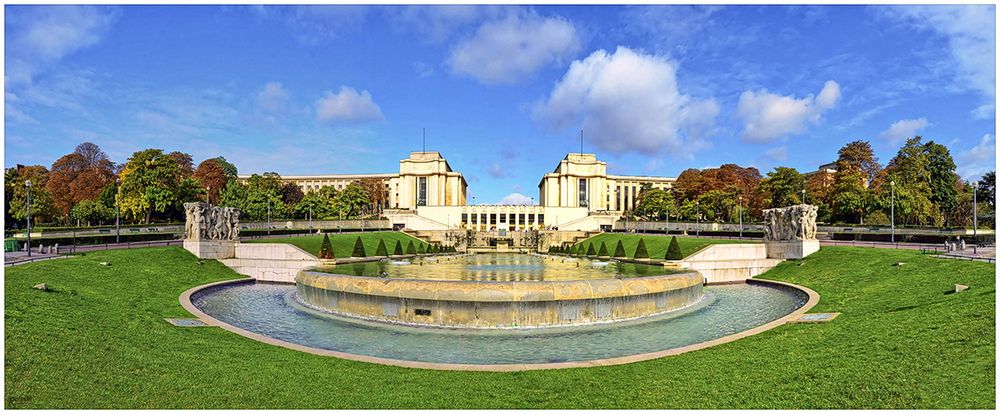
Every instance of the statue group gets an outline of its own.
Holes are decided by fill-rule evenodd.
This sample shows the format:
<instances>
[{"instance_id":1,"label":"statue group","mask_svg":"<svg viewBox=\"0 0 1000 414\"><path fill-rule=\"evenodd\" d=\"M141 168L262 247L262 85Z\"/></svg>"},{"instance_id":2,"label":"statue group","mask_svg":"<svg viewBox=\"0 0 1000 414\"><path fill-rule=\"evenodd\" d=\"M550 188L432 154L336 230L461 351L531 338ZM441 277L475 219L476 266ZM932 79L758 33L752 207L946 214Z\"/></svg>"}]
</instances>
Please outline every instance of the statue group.
<instances>
[{"instance_id":1,"label":"statue group","mask_svg":"<svg viewBox=\"0 0 1000 414\"><path fill-rule=\"evenodd\" d=\"M816 221L818 208L812 205L800 204L787 207L768 209L763 210L765 227L765 240L772 241L811 240L816 240Z\"/></svg>"},{"instance_id":2,"label":"statue group","mask_svg":"<svg viewBox=\"0 0 1000 414\"><path fill-rule=\"evenodd\" d=\"M192 240L238 240L239 230L239 210L231 207L218 207L202 202L184 203L186 219L185 228L185 239Z\"/></svg>"}]
</instances>

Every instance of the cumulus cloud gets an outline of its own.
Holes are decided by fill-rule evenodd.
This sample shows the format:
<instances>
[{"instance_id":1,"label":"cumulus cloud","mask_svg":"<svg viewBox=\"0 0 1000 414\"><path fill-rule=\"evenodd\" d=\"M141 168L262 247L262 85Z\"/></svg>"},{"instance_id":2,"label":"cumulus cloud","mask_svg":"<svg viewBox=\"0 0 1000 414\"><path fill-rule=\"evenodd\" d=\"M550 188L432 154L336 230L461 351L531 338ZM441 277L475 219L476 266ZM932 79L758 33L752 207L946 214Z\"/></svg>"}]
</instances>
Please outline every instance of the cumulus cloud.
<instances>
[{"instance_id":1,"label":"cumulus cloud","mask_svg":"<svg viewBox=\"0 0 1000 414\"><path fill-rule=\"evenodd\" d=\"M689 155L708 146L702 136L713 128L720 107L713 99L696 100L679 92L674 66L663 57L641 53L620 45L613 54L599 49L583 60L574 61L562 79L556 83L547 100L536 104L533 111L535 118L557 129L580 125L585 130L588 143L608 152L655 152L666 148L675 154Z\"/></svg>"},{"instance_id":2,"label":"cumulus cloud","mask_svg":"<svg viewBox=\"0 0 1000 414\"><path fill-rule=\"evenodd\" d=\"M323 123L332 122L353 122L380 121L384 119L383 115L378 105L374 102L370 93L366 89L360 93L352 87L342 86L337 94L327 90L323 97L316 102L316 120Z\"/></svg>"},{"instance_id":3,"label":"cumulus cloud","mask_svg":"<svg viewBox=\"0 0 1000 414\"><path fill-rule=\"evenodd\" d=\"M417 34L422 41L433 44L443 42L453 36L456 31L474 24L485 17L493 16L502 10L501 7L476 5L414 5L401 7L390 7L383 10L398 23L397 27L401 27L411 30Z\"/></svg>"},{"instance_id":4,"label":"cumulus cloud","mask_svg":"<svg viewBox=\"0 0 1000 414\"><path fill-rule=\"evenodd\" d=\"M958 170L959 175L966 179L978 179L982 174L995 169L996 163L996 148L995 137L986 132L981 138L978 144L967 150L960 152L957 158L959 167Z\"/></svg>"},{"instance_id":5,"label":"cumulus cloud","mask_svg":"<svg viewBox=\"0 0 1000 414\"><path fill-rule=\"evenodd\" d=\"M880 137L887 140L890 144L895 145L902 141L902 140L910 138L916 135L918 131L930 125L926 119L922 117L917 119L905 119L893 122L887 130L881 132Z\"/></svg>"},{"instance_id":6,"label":"cumulus cloud","mask_svg":"<svg viewBox=\"0 0 1000 414\"><path fill-rule=\"evenodd\" d=\"M101 41L120 13L116 8L84 6L50 6L30 7L8 6L6 19L8 30L6 81L9 87L11 83L30 83L33 76L45 67L56 63L66 56L76 51L96 44Z\"/></svg>"},{"instance_id":7,"label":"cumulus cloud","mask_svg":"<svg viewBox=\"0 0 1000 414\"><path fill-rule=\"evenodd\" d=\"M451 52L447 64L454 73L469 76L485 84L511 84L533 76L537 71L547 66L561 63L573 57L580 49L580 42L575 27L568 21L559 17L544 18L533 12L512 13L499 20L487 22L481 25L473 36L459 42Z\"/></svg>"},{"instance_id":8,"label":"cumulus cloud","mask_svg":"<svg viewBox=\"0 0 1000 414\"><path fill-rule=\"evenodd\" d=\"M804 132L808 123L814 123L820 121L822 113L834 107L838 102L841 96L839 84L832 80L828 80L817 96L810 95L800 99L793 96L785 96L772 93L764 89L756 91L744 91L740 96L737 106L737 115L743 123L744 127L742 134L744 141L755 143L768 143L783 137Z\"/></svg>"},{"instance_id":9,"label":"cumulus cloud","mask_svg":"<svg viewBox=\"0 0 1000 414\"><path fill-rule=\"evenodd\" d=\"M533 203L532 199L529 197L520 193L515 192L508 195L502 198L497 204L504 205L532 205Z\"/></svg>"}]
</instances>

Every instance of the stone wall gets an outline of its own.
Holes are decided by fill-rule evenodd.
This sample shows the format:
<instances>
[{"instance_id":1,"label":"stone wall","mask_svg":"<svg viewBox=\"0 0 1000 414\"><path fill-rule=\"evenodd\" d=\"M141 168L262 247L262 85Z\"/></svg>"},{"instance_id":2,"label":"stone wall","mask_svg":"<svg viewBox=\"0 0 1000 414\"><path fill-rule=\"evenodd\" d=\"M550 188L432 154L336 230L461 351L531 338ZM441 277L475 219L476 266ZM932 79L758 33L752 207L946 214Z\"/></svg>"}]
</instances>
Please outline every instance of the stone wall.
<instances>
[{"instance_id":1,"label":"stone wall","mask_svg":"<svg viewBox=\"0 0 1000 414\"><path fill-rule=\"evenodd\" d=\"M779 259L768 258L768 250L764 244L753 243L751 244L713 244L688 257L683 260L667 262L665 266L695 270L701 273L709 284L730 283L739 283L770 270L783 260Z\"/></svg>"},{"instance_id":2,"label":"stone wall","mask_svg":"<svg viewBox=\"0 0 1000 414\"><path fill-rule=\"evenodd\" d=\"M276 243L248 243L235 245L235 258L219 260L224 264L238 273L246 275L259 281L293 283L296 274L303 269L316 266L318 258L293 245Z\"/></svg>"}]
</instances>

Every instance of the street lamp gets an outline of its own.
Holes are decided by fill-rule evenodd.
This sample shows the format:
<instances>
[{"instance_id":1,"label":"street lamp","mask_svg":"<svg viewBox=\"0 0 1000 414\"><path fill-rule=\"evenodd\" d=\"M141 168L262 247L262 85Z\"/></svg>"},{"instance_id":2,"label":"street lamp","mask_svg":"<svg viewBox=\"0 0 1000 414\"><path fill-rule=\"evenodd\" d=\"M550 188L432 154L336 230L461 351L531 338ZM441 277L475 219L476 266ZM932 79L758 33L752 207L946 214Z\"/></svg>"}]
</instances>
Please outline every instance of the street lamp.
<instances>
[{"instance_id":1,"label":"street lamp","mask_svg":"<svg viewBox=\"0 0 1000 414\"><path fill-rule=\"evenodd\" d=\"M27 201L26 205L27 213L27 256L31 258L31 240L30 236L31 228L31 215L30 202L31 188L32 184L29 178L25 183L27 194Z\"/></svg>"},{"instance_id":2,"label":"street lamp","mask_svg":"<svg viewBox=\"0 0 1000 414\"><path fill-rule=\"evenodd\" d=\"M743 226L742 217L742 196L738 196L739 204L739 211L738 209L739 215L739 238L742 239Z\"/></svg>"},{"instance_id":3,"label":"street lamp","mask_svg":"<svg viewBox=\"0 0 1000 414\"><path fill-rule=\"evenodd\" d=\"M309 228L311 232L312 226L312 212L313 208L310 204L309 209Z\"/></svg>"},{"instance_id":4,"label":"street lamp","mask_svg":"<svg viewBox=\"0 0 1000 414\"><path fill-rule=\"evenodd\" d=\"M116 227L116 244L120 243L120 205L119 201L120 197L120 183L121 181L119 177L116 177L115 181L116 187L115 189L116 193L115 201Z\"/></svg>"},{"instance_id":5,"label":"street lamp","mask_svg":"<svg viewBox=\"0 0 1000 414\"><path fill-rule=\"evenodd\" d=\"M894 187L895 185L894 180L890 181L891 195L891 242L894 243Z\"/></svg>"},{"instance_id":6,"label":"street lamp","mask_svg":"<svg viewBox=\"0 0 1000 414\"><path fill-rule=\"evenodd\" d=\"M806 204L806 190L803 188L801 191L802 196L801 199L803 204Z\"/></svg>"},{"instance_id":7,"label":"street lamp","mask_svg":"<svg viewBox=\"0 0 1000 414\"><path fill-rule=\"evenodd\" d=\"M974 239L977 235L978 221L978 217L977 212L978 214L977 203L977 195L979 187L979 182L976 183L973 189L974 200L973 217L973 233Z\"/></svg>"},{"instance_id":8,"label":"street lamp","mask_svg":"<svg viewBox=\"0 0 1000 414\"><path fill-rule=\"evenodd\" d=\"M206 203L210 203L210 194L211 188L210 186L206 186Z\"/></svg>"},{"instance_id":9,"label":"street lamp","mask_svg":"<svg viewBox=\"0 0 1000 414\"><path fill-rule=\"evenodd\" d=\"M696 203L696 236L700 236L700 204L697 200Z\"/></svg>"},{"instance_id":10,"label":"street lamp","mask_svg":"<svg viewBox=\"0 0 1000 414\"><path fill-rule=\"evenodd\" d=\"M269 198L268 202L267 217L267 235L271 235L271 201Z\"/></svg>"}]
</instances>

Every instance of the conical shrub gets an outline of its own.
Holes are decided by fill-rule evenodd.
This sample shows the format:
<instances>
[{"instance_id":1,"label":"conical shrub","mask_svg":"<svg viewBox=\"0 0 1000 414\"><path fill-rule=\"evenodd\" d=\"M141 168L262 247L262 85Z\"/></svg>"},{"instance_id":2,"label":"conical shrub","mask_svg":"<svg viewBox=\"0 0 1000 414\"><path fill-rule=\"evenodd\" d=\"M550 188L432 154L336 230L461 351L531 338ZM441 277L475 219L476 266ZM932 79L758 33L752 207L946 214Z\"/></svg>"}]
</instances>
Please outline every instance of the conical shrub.
<instances>
[{"instance_id":1,"label":"conical shrub","mask_svg":"<svg viewBox=\"0 0 1000 414\"><path fill-rule=\"evenodd\" d=\"M640 238L640 240L637 246L635 253L633 257L636 259L648 259L649 255L645 244L644 239Z\"/></svg>"},{"instance_id":2,"label":"conical shrub","mask_svg":"<svg viewBox=\"0 0 1000 414\"><path fill-rule=\"evenodd\" d=\"M401 242L397 239L393 253L393 255L397 255L397 256L405 254L403 252L403 248Z\"/></svg>"},{"instance_id":3,"label":"conical shrub","mask_svg":"<svg viewBox=\"0 0 1000 414\"><path fill-rule=\"evenodd\" d=\"M678 242L676 236L672 236L670 243L665 255L665 260L679 260L684 259Z\"/></svg>"},{"instance_id":4,"label":"conical shrub","mask_svg":"<svg viewBox=\"0 0 1000 414\"><path fill-rule=\"evenodd\" d=\"M319 258L324 259L334 259L334 254L331 242L327 234L324 234L319 254Z\"/></svg>"},{"instance_id":5,"label":"conical shrub","mask_svg":"<svg viewBox=\"0 0 1000 414\"><path fill-rule=\"evenodd\" d=\"M616 246L614 253L614 257L617 258L625 258L625 252L622 240L619 239Z\"/></svg>"},{"instance_id":6,"label":"conical shrub","mask_svg":"<svg viewBox=\"0 0 1000 414\"><path fill-rule=\"evenodd\" d=\"M411 255L416 254L416 250L414 244L412 240L410 240L407 247L406 252L407 255Z\"/></svg>"},{"instance_id":7,"label":"conical shrub","mask_svg":"<svg viewBox=\"0 0 1000 414\"><path fill-rule=\"evenodd\" d=\"M364 245L359 235L356 240L352 254L352 257L366 257L366 253Z\"/></svg>"},{"instance_id":8,"label":"conical shrub","mask_svg":"<svg viewBox=\"0 0 1000 414\"><path fill-rule=\"evenodd\" d=\"M421 243L420 243L418 247L417 252L418 254L422 254L426 252L425 244Z\"/></svg>"},{"instance_id":9,"label":"conical shrub","mask_svg":"<svg viewBox=\"0 0 1000 414\"><path fill-rule=\"evenodd\" d=\"M380 239L375 254L375 256L383 257L388 256L388 252L384 242L384 240Z\"/></svg>"},{"instance_id":10,"label":"conical shrub","mask_svg":"<svg viewBox=\"0 0 1000 414\"><path fill-rule=\"evenodd\" d=\"M607 257L609 256L607 247L604 241L602 241L598 252L598 256L601 257Z\"/></svg>"},{"instance_id":11,"label":"conical shrub","mask_svg":"<svg viewBox=\"0 0 1000 414\"><path fill-rule=\"evenodd\" d=\"M596 254L596 252L593 243L590 243L588 246L586 254L588 256L595 256Z\"/></svg>"}]
</instances>

